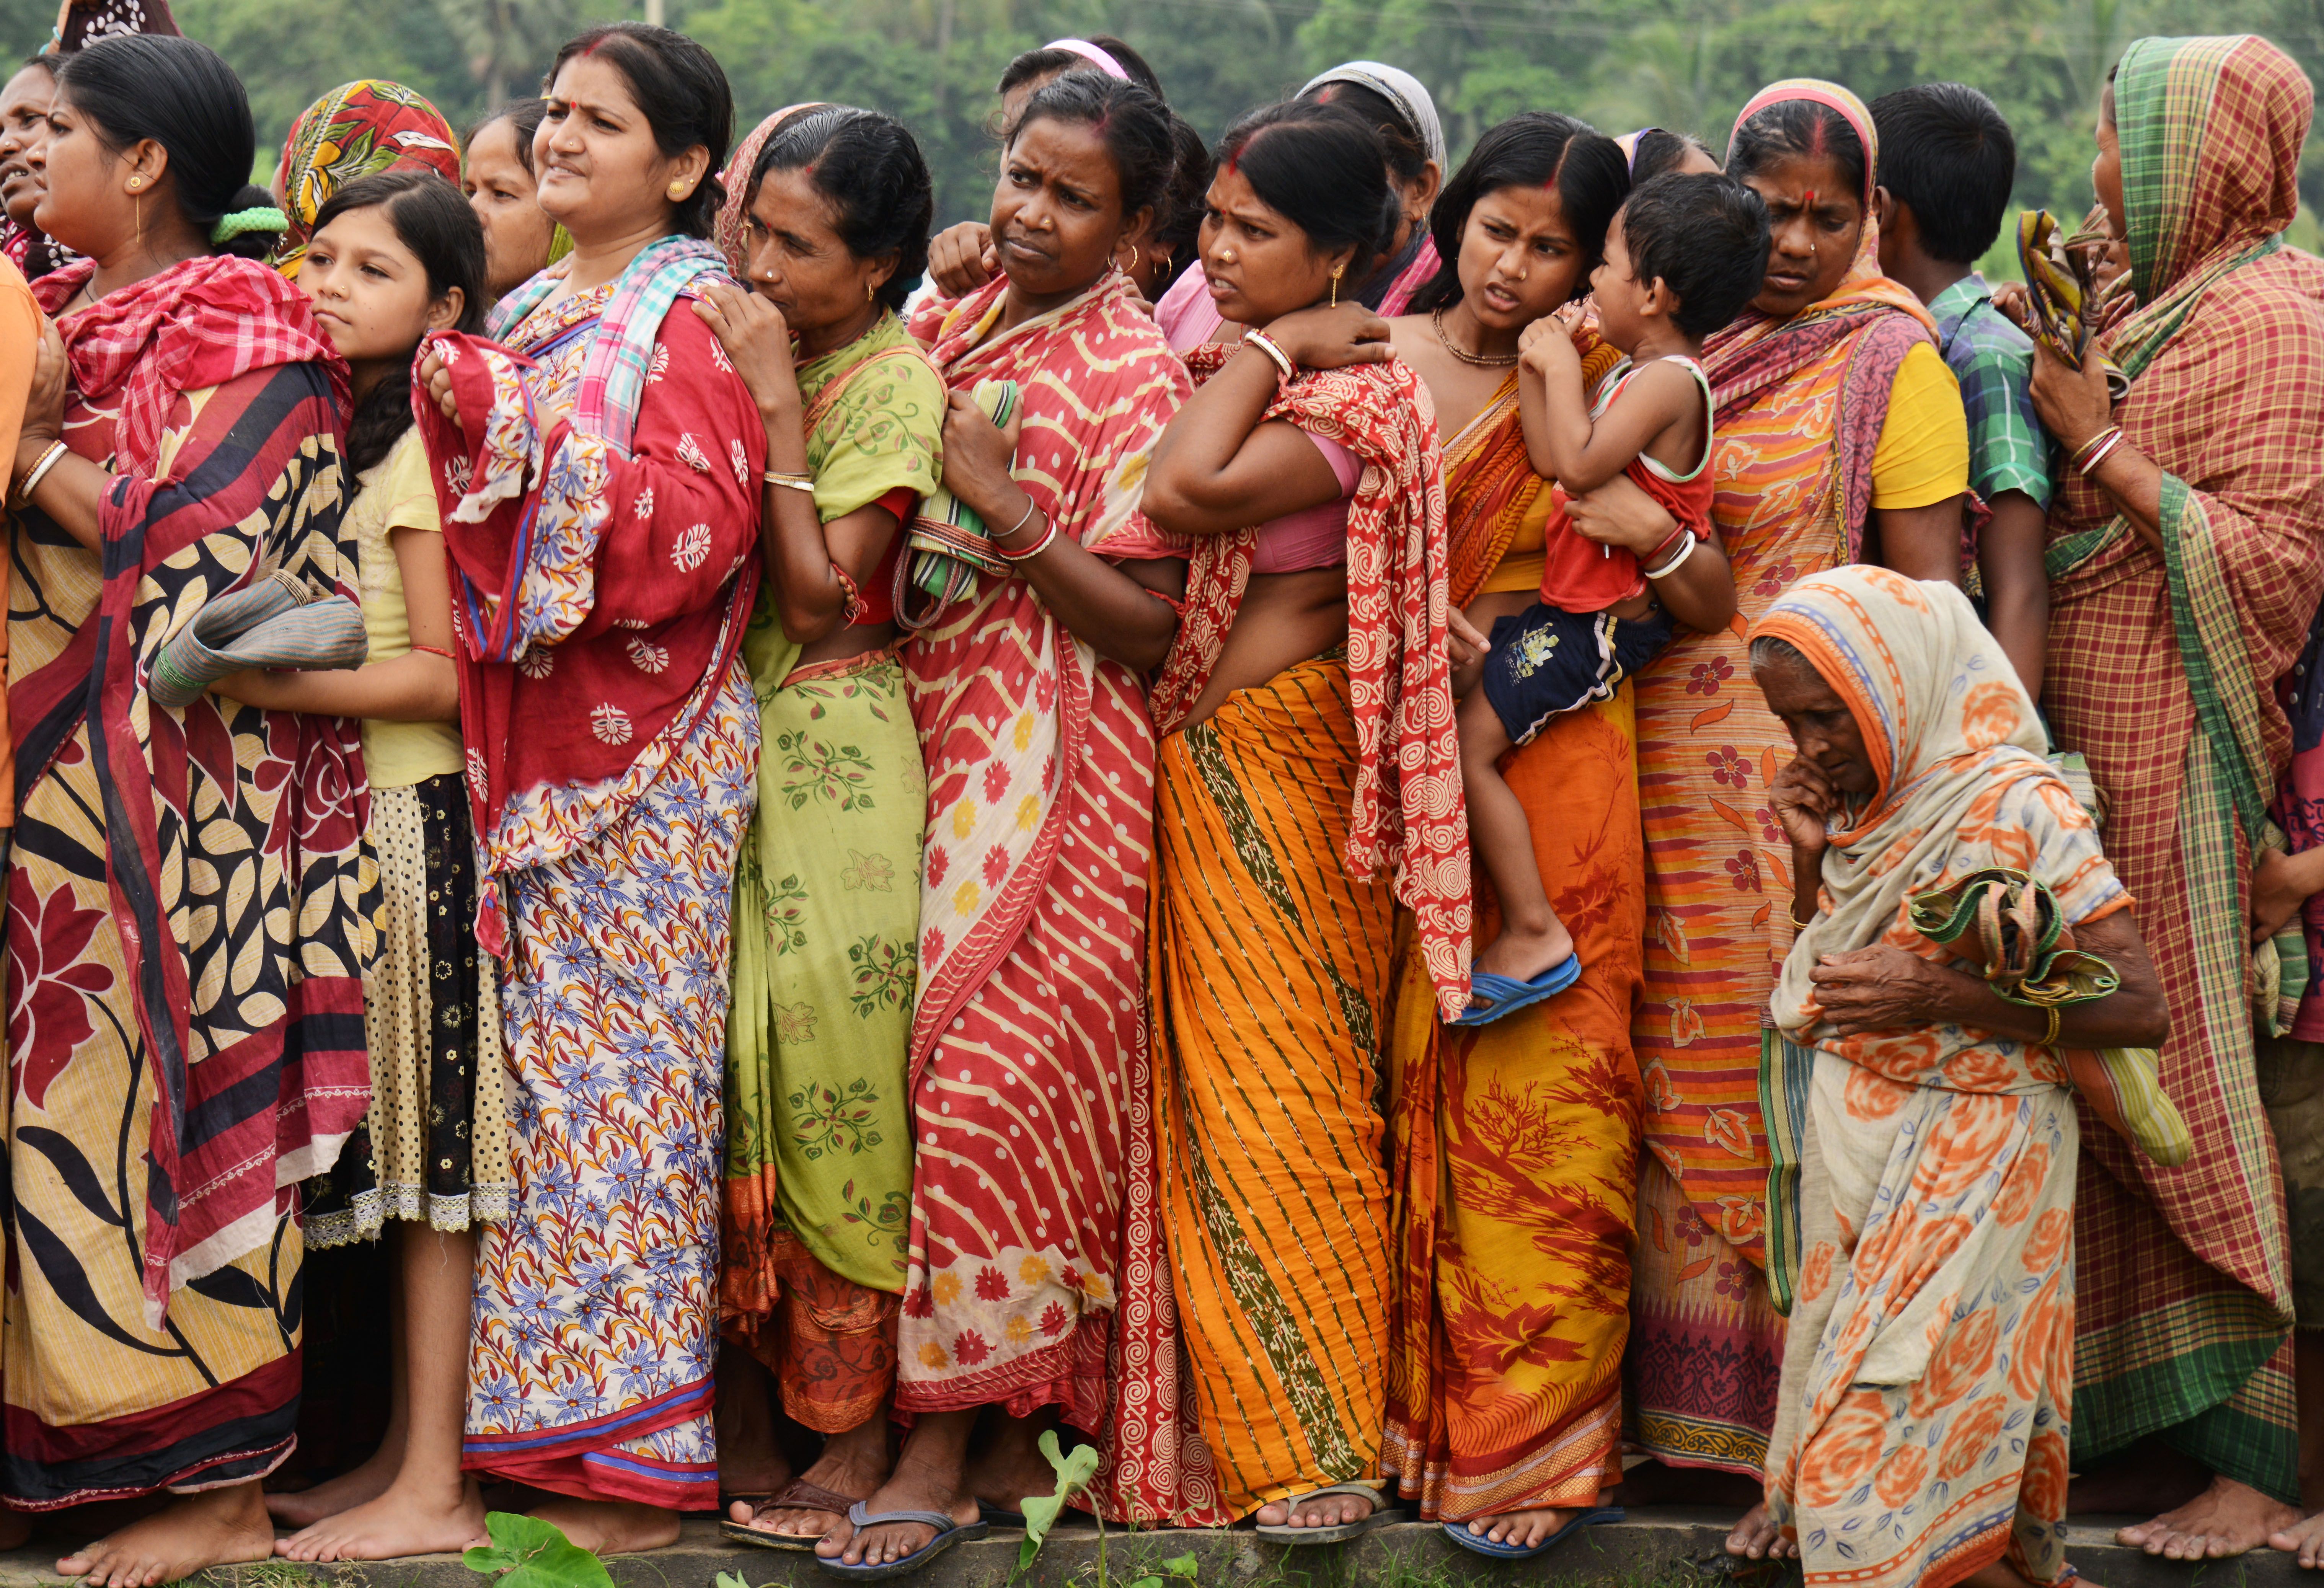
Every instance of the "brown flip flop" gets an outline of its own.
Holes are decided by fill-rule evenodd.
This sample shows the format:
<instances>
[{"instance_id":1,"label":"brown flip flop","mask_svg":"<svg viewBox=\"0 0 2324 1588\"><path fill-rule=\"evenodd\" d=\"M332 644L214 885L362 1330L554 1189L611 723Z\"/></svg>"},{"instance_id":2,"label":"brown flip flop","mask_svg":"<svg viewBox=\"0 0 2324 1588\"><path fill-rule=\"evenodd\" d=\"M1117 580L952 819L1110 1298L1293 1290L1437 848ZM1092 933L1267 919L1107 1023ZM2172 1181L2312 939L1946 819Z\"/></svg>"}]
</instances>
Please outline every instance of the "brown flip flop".
<instances>
[{"instance_id":1,"label":"brown flip flop","mask_svg":"<svg viewBox=\"0 0 2324 1588\"><path fill-rule=\"evenodd\" d=\"M779 1492L753 1506L753 1520L768 1510L788 1509L825 1511L844 1517L858 1500L798 1478ZM798 1535L779 1533L722 1518L721 1533L727 1539L769 1549L809 1553L824 1535Z\"/></svg>"}]
</instances>

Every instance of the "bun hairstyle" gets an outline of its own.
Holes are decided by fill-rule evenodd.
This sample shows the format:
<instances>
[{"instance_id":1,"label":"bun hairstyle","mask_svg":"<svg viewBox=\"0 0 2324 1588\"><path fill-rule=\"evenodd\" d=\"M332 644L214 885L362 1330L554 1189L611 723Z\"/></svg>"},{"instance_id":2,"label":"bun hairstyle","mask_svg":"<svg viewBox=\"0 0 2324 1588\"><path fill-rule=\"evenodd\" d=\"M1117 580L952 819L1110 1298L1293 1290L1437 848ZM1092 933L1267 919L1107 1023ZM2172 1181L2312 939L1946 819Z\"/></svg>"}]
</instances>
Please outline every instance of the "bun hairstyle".
<instances>
[{"instance_id":1,"label":"bun hairstyle","mask_svg":"<svg viewBox=\"0 0 2324 1588\"><path fill-rule=\"evenodd\" d=\"M1305 233L1311 249L1319 254L1351 246L1354 249L1342 282L1342 295L1352 297L1380 258L1391 252L1402 218L1401 197L1388 180L1389 165L1374 126L1339 103L1296 98L1252 111L1231 126L1217 149L1217 169L1240 173L1262 202Z\"/></svg>"},{"instance_id":2,"label":"bun hairstyle","mask_svg":"<svg viewBox=\"0 0 2324 1588\"><path fill-rule=\"evenodd\" d=\"M620 22L590 28L567 43L558 54L543 86L546 92L566 63L581 56L601 56L622 74L664 158L676 158L698 144L709 154L704 177L687 198L675 207L675 229L695 238L709 239L724 197L720 179L733 140L733 115L731 88L714 57L702 45L670 29L633 22Z\"/></svg>"},{"instance_id":3,"label":"bun hairstyle","mask_svg":"<svg viewBox=\"0 0 2324 1588\"><path fill-rule=\"evenodd\" d=\"M460 138L463 151L472 148L477 136L499 121L511 122L516 145L517 157L528 175L535 176L532 147L534 137L546 116L547 101L539 96L512 100L471 124Z\"/></svg>"},{"instance_id":4,"label":"bun hairstyle","mask_svg":"<svg viewBox=\"0 0 2324 1588\"><path fill-rule=\"evenodd\" d=\"M1785 99L1765 106L1734 131L1727 172L1740 182L1782 160L1803 157L1832 159L1846 178L1850 194L1860 205L1873 180L1865 147L1855 129L1840 112L1816 100Z\"/></svg>"},{"instance_id":5,"label":"bun hairstyle","mask_svg":"<svg viewBox=\"0 0 2324 1588\"><path fill-rule=\"evenodd\" d=\"M431 302L457 288L462 296L461 313L449 329L477 336L484 330L488 298L485 245L480 222L460 191L432 170L399 169L361 178L340 188L317 214L314 233L318 234L342 214L374 208L383 208L398 238L425 269ZM347 449L348 466L358 474L382 462L413 423L409 360L404 370L383 379L356 408L348 425Z\"/></svg>"},{"instance_id":6,"label":"bun hairstyle","mask_svg":"<svg viewBox=\"0 0 2324 1588\"><path fill-rule=\"evenodd\" d=\"M1123 218L1163 203L1174 172L1174 151L1169 113L1151 93L1133 82L1112 78L1096 71L1072 71L1046 84L1032 94L1003 147L1015 143L1035 122L1053 120L1091 128L1105 145L1117 171Z\"/></svg>"},{"instance_id":7,"label":"bun hairstyle","mask_svg":"<svg viewBox=\"0 0 2324 1588\"><path fill-rule=\"evenodd\" d=\"M207 239L227 216L273 209L272 196L247 183L255 156L255 129L243 83L221 58L206 46L182 36L138 34L106 37L68 57L54 69L59 94L87 117L98 141L115 155L149 138L166 150L173 198L186 222ZM277 213L271 230L250 226L212 245L212 252L263 260L285 229Z\"/></svg>"},{"instance_id":8,"label":"bun hairstyle","mask_svg":"<svg viewBox=\"0 0 2324 1588\"><path fill-rule=\"evenodd\" d=\"M1430 214L1431 231L1441 263L1437 273L1412 298L1411 310L1424 313L1457 303L1462 295L1458 269L1463 232L1475 205L1485 195L1503 188L1555 188L1565 224L1586 255L1572 297L1577 299L1589 291L1589 274L1602 256L1606 231L1631 189L1630 170L1618 144L1573 117L1553 112L1526 112L1489 128L1442 191Z\"/></svg>"},{"instance_id":9,"label":"bun hairstyle","mask_svg":"<svg viewBox=\"0 0 2324 1588\"><path fill-rule=\"evenodd\" d=\"M933 213L932 181L917 143L900 123L876 111L844 106L818 106L785 119L767 136L749 177L745 208L755 202L761 184L770 171L805 171L816 189L830 200L837 213L839 237L857 261L895 256L898 266L875 296L890 309L899 311L926 267Z\"/></svg>"}]
</instances>

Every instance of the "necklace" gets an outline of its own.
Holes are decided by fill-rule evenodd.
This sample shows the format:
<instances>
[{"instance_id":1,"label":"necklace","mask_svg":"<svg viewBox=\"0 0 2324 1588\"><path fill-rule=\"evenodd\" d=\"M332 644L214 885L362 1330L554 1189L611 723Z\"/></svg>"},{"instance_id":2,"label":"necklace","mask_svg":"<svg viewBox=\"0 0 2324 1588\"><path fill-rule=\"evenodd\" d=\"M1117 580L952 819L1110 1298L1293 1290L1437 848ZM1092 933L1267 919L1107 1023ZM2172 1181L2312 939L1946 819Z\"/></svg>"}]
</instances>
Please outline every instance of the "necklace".
<instances>
[{"instance_id":1,"label":"necklace","mask_svg":"<svg viewBox=\"0 0 2324 1588\"><path fill-rule=\"evenodd\" d=\"M1434 311L1432 318L1435 336L1445 351L1459 360L1473 366L1491 368L1506 367L1516 365L1519 355L1516 354L1490 356L1471 353L1455 345L1446 334L1443 324L1444 309L1440 308Z\"/></svg>"}]
</instances>

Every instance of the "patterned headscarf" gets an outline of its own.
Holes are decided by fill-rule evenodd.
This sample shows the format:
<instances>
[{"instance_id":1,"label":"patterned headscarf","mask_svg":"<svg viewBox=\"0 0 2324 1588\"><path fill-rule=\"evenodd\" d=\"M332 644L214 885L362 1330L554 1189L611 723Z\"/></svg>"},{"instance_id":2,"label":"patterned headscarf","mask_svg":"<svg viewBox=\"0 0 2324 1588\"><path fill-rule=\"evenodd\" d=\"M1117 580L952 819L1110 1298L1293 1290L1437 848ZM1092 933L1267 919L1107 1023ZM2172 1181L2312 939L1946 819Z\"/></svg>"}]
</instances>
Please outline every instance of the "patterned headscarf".
<instances>
[{"instance_id":1,"label":"patterned headscarf","mask_svg":"<svg viewBox=\"0 0 2324 1588\"><path fill-rule=\"evenodd\" d=\"M825 107L822 102L804 102L784 107L765 118L736 146L720 180L724 197L714 226L714 239L737 281L746 281L745 216L744 206L751 175L767 139L780 123L798 112Z\"/></svg>"},{"instance_id":2,"label":"patterned headscarf","mask_svg":"<svg viewBox=\"0 0 2324 1588\"><path fill-rule=\"evenodd\" d=\"M454 129L431 103L413 90L388 80L363 79L339 86L309 106L294 123L286 139L276 182L290 228L273 263L287 274L296 274L318 215L338 188L359 178L405 167L431 169L457 187L461 178L459 152Z\"/></svg>"},{"instance_id":3,"label":"patterned headscarf","mask_svg":"<svg viewBox=\"0 0 2324 1588\"><path fill-rule=\"evenodd\" d=\"M2134 375L2191 310L2198 297L2221 274L2276 247L2297 210L2299 157L2312 118L2314 96L2307 76L2292 59L2264 38L2240 36L2135 40L2125 51L2116 71L2114 97L2134 293L2144 308L2124 325L2108 344L2111 356Z\"/></svg>"},{"instance_id":4,"label":"patterned headscarf","mask_svg":"<svg viewBox=\"0 0 2324 1588\"><path fill-rule=\"evenodd\" d=\"M71 53L101 38L135 34L180 36L168 0L61 0L48 49L64 53Z\"/></svg>"}]
</instances>

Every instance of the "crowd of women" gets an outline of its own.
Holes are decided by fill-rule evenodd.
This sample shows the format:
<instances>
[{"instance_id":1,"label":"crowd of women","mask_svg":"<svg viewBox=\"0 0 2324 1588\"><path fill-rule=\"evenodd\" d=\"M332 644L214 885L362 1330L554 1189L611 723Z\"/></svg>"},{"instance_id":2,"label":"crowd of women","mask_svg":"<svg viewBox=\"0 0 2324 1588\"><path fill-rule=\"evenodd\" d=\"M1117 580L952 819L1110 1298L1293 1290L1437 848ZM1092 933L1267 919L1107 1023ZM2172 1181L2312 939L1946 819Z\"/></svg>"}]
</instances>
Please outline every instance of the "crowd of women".
<instances>
[{"instance_id":1,"label":"crowd of women","mask_svg":"<svg viewBox=\"0 0 2324 1588\"><path fill-rule=\"evenodd\" d=\"M464 131L394 82L339 86L298 119L265 190L242 85L155 0L67 0L53 42L0 88L0 436L9 447L6 1246L0 1494L14 1533L73 1507L64 1574L136 1588L276 1553L314 1562L457 1549L514 1506L602 1553L669 1545L688 1510L845 1576L911 1571L1055 1487L1046 1434L1096 1449L1084 1506L1140 1526L1252 1523L1273 1543L1325 1545L1414 1514L1483 1555L1530 1557L1641 1500L1732 1503L1738 1556L1796 1556L1813 1584L2062 1584L2068 1507L2150 1515L2125 1538L2172 1559L2323 1547L2324 1313L2324 268L2283 244L2313 99L2299 67L2257 37L2138 41L2107 82L2082 242L2110 287L2094 342L2061 345L2025 291L1982 282L2015 171L2010 129L1974 89L1776 82L1743 107L1723 154L1662 128L1615 139L1546 108L1491 127L1455 167L1426 90L1380 62L1343 64L1204 142L1120 40L1057 40L1002 77L990 217L940 231L912 132L873 110L808 103L737 129L719 64L676 32L619 23L566 43L542 88ZM306 1247L392 1247L392 1411L367 1461L294 1489Z\"/></svg>"}]
</instances>

